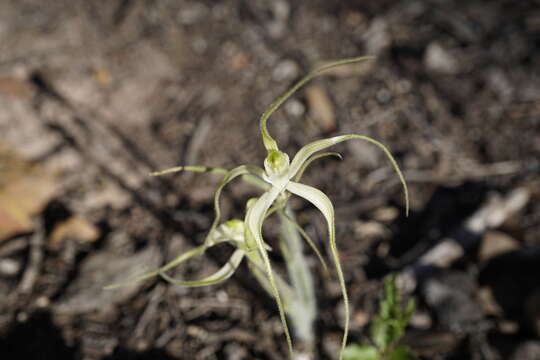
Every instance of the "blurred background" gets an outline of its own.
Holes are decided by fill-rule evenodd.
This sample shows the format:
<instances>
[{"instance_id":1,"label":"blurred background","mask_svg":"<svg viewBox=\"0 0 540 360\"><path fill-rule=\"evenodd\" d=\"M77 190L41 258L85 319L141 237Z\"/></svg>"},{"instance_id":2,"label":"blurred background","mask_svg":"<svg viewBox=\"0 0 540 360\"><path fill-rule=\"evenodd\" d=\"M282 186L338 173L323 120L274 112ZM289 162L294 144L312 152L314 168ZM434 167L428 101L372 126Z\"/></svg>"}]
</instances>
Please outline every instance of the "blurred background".
<instances>
[{"instance_id":1,"label":"blurred background","mask_svg":"<svg viewBox=\"0 0 540 360\"><path fill-rule=\"evenodd\" d=\"M292 155L307 142L337 134L358 133L376 138L389 147L403 170L411 193L411 214L405 219L401 188L382 152L366 143L354 142L337 146L345 160L323 159L306 172L306 182L325 191L336 204L338 241L351 298L351 342L365 343L380 294L383 275L398 272L418 304L404 342L425 359L540 359L540 186L538 157L540 148L540 1L463 1L457 0L363 1L168 1L1 0L0 4L0 358L9 359L284 359L287 348L275 305L243 267L224 285L192 289L170 286L157 278L111 292L101 287L153 268L201 242L212 220L212 193L220 176L182 173L154 179L146 173L181 164L200 164L230 168L242 164L261 165L265 154L258 130L258 116L278 96L315 66L340 58L374 54L376 61L341 67L310 83L273 116L269 126L281 147ZM315 359L334 359L342 331L342 301L335 277L324 277L312 256L320 311ZM176 276L194 279L219 267L231 251L225 246L177 270ZM240 217L246 200L259 192L237 181L224 193L223 210L226 218ZM323 218L307 203L294 201L300 224L324 247L326 232ZM265 230L269 242L274 243L276 233L271 224ZM283 259L275 255L276 268L283 268Z\"/></svg>"}]
</instances>

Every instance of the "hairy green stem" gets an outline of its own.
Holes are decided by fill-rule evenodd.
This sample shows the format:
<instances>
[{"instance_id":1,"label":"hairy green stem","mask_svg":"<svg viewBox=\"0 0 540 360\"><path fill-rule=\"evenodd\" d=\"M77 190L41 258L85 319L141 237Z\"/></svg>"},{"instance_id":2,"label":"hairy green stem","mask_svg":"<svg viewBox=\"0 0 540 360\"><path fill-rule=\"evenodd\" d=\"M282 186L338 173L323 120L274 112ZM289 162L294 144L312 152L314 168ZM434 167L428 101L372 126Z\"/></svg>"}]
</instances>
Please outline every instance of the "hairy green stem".
<instances>
[{"instance_id":1,"label":"hairy green stem","mask_svg":"<svg viewBox=\"0 0 540 360\"><path fill-rule=\"evenodd\" d=\"M279 213L279 218L281 223L280 234L280 244L285 260L290 279L292 289L295 295L294 299L290 303L290 308L286 310L292 323L295 334L299 340L301 340L306 348L312 350L315 342L314 325L317 315L317 308L316 299L314 291L314 281L303 251L302 239L296 226L291 220L294 220L294 213L290 207L286 205L285 210L286 215Z\"/></svg>"}]
</instances>

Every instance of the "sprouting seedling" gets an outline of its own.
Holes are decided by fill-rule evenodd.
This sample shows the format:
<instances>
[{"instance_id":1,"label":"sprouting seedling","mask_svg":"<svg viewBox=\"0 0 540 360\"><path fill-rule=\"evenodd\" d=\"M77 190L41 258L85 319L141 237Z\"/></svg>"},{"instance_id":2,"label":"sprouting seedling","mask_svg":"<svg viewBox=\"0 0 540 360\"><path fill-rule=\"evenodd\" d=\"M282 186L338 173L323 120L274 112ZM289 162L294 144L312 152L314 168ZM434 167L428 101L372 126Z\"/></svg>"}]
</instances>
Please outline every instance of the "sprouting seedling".
<instances>
[{"instance_id":1,"label":"sprouting seedling","mask_svg":"<svg viewBox=\"0 0 540 360\"><path fill-rule=\"evenodd\" d=\"M290 357L293 358L293 346L285 315L287 306L282 299L282 292L288 290L274 273L268 254L270 248L264 240L262 230L263 221L271 214L277 211L284 215L285 204L291 195L299 196L314 205L323 215L327 223L329 243L344 302L345 319L343 336L339 358L342 359L342 354L346 344L349 326L349 306L344 277L335 237L335 226L334 207L330 199L321 191L313 187L300 183L303 172L313 161L324 156L341 156L336 153L318 153L331 146L349 140L356 139L366 141L379 147L387 157L395 170L404 188L406 213L408 213L409 203L406 183L396 162L388 149L381 143L369 137L355 134L342 135L312 142L301 148L291 161L288 155L279 149L278 144L268 131L267 122L270 117L288 98L309 81L318 75L337 66L368 60L372 57L358 57L330 63L311 72L275 101L260 117L260 131L267 155L264 161L264 169L256 166L242 165L230 170L197 166L175 167L152 175L161 175L178 171L212 172L224 175L214 194L214 207L215 217L204 244L181 256L155 271L136 278L135 282L159 274L167 280L173 281L164 272L191 257L202 253L209 247L216 243L216 231L231 228L231 224L220 225L221 214L219 201L223 188L237 177L242 177L247 181L257 185L264 191L260 196L249 201L243 222L234 223L234 227L243 227L243 240L234 242L227 240L238 248L229 261L215 276L194 282L173 282L187 286L197 286L220 282L229 277L238 266L244 256L248 257L259 275L263 273L267 279L265 286L275 298L288 346ZM305 232L300 232L321 259L320 254Z\"/></svg>"},{"instance_id":2,"label":"sprouting seedling","mask_svg":"<svg viewBox=\"0 0 540 360\"><path fill-rule=\"evenodd\" d=\"M379 313L375 316L371 326L371 344L362 344L364 345L353 344L346 347L344 354L345 360L416 360L417 358L413 352L406 346L398 345L400 338L404 335L405 331L415 307L415 301L410 297L407 302L404 302L396 284L396 278L395 273L384 277L384 291L379 303Z\"/></svg>"}]
</instances>

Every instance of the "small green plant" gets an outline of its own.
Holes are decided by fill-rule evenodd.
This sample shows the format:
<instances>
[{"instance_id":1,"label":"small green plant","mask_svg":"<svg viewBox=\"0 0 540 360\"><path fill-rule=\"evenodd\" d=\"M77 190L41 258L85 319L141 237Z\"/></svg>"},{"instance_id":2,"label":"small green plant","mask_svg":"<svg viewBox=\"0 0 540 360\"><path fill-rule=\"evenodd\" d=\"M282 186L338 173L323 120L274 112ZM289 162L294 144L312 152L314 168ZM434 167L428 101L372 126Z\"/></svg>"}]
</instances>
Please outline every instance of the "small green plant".
<instances>
[{"instance_id":1,"label":"small green plant","mask_svg":"<svg viewBox=\"0 0 540 360\"><path fill-rule=\"evenodd\" d=\"M366 345L358 345L356 344L347 346L344 352L344 360L415 360L416 356L406 347L397 345L399 340L404 334L405 330L415 306L413 299L409 299L405 306L403 302L396 285L395 275L389 275L384 280L384 289L383 296L379 304L379 313L374 319L371 328L371 340L372 344Z\"/></svg>"},{"instance_id":2,"label":"small green plant","mask_svg":"<svg viewBox=\"0 0 540 360\"><path fill-rule=\"evenodd\" d=\"M264 168L244 164L230 170L197 166L180 166L151 174L163 175L181 171L187 171L217 173L223 175L214 195L214 220L203 244L183 254L157 270L135 278L125 283L108 286L113 288L159 275L171 283L184 286L200 286L216 284L224 281L234 273L243 259L247 258L251 270L259 282L275 298L287 342L290 359L294 358L293 345L287 322L286 315L292 321L296 336L309 346L314 344L313 325L317 315L312 275L302 251L302 237L314 251L326 270L326 264L316 245L295 220L294 214L288 203L290 196L295 195L308 201L322 212L328 227L328 240L343 298L345 314L344 332L339 356L340 360L347 341L349 325L349 307L346 287L335 237L334 207L330 199L321 191L313 187L300 183L303 173L313 161L326 156L342 157L334 152L319 153L324 149L344 141L356 139L366 141L382 149L397 173L405 192L405 205L408 213L408 196L405 181L396 162L387 148L381 143L369 137L355 134L342 135L312 142L302 147L291 161L287 154L280 150L276 141L268 132L267 121L280 105L305 84L319 74L338 66L367 60L371 57L360 57L334 62L315 70L302 79L270 106L260 117L260 131L267 155L264 161ZM202 254L210 247L225 242L236 248L229 261L214 274L197 281L178 281L166 274L168 270L194 256ZM229 183L239 177L250 183L257 185L262 191L262 195L247 201L244 219L234 219L221 223L220 199L223 188ZM286 280L273 271L268 252L273 250L263 238L262 225L266 218L276 213L281 223L280 234L280 245L287 267L290 281Z\"/></svg>"}]
</instances>

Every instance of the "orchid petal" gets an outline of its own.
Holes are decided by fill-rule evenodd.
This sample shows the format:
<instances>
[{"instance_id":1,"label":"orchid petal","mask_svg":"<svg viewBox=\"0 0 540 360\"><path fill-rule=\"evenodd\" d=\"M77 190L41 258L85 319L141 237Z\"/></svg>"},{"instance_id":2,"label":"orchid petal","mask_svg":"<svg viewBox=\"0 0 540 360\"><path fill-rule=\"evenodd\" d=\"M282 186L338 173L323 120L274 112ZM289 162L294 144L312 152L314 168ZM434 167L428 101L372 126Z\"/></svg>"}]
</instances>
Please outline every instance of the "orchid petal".
<instances>
[{"instance_id":1,"label":"orchid petal","mask_svg":"<svg viewBox=\"0 0 540 360\"><path fill-rule=\"evenodd\" d=\"M287 201L289 196L285 196L285 198L281 199L280 199L270 208L267 211L265 215L265 219L274 213L282 209L285 205Z\"/></svg>"},{"instance_id":2,"label":"orchid petal","mask_svg":"<svg viewBox=\"0 0 540 360\"><path fill-rule=\"evenodd\" d=\"M160 171L152 172L148 174L151 176L160 176L164 175L178 172L183 171L195 172L204 173L206 172L213 173L227 174L229 170L223 168L219 168L200 166L180 166L174 167Z\"/></svg>"},{"instance_id":3,"label":"orchid petal","mask_svg":"<svg viewBox=\"0 0 540 360\"><path fill-rule=\"evenodd\" d=\"M232 255L228 262L215 273L204 278L200 280L190 281L185 281L177 280L168 275L164 273L164 270L159 272L160 276L161 276L167 281L172 284L177 285L189 287L195 287L199 286L212 285L220 283L230 278L239 266L241 262L245 255L245 251L243 250L237 249Z\"/></svg>"},{"instance_id":4,"label":"orchid petal","mask_svg":"<svg viewBox=\"0 0 540 360\"><path fill-rule=\"evenodd\" d=\"M211 236L213 231L215 230L219 223L221 215L220 203L219 202L221 193L223 189L226 185L237 177L243 175L250 174L254 174L262 177L264 171L260 168L255 166L242 165L235 168L229 171L225 176L219 183L214 195L214 210L215 216L213 222L209 231L209 236Z\"/></svg>"},{"instance_id":5,"label":"orchid petal","mask_svg":"<svg viewBox=\"0 0 540 360\"><path fill-rule=\"evenodd\" d=\"M386 155L397 174L404 190L406 213L408 216L409 208L409 203L408 188L402 173L396 161L386 146L374 139L366 136L354 134L348 134L315 141L301 148L292 160L289 171L289 179L292 179L300 170L309 157L315 153L333 145L349 140L356 139L367 141L379 147Z\"/></svg>"},{"instance_id":6,"label":"orchid petal","mask_svg":"<svg viewBox=\"0 0 540 360\"><path fill-rule=\"evenodd\" d=\"M304 172L309 165L314 161L320 158L328 156L333 156L338 157L341 161L342 159L342 155L336 152L326 152L324 153L318 154L311 157L304 162L301 167L297 172L294 178L294 182L299 182Z\"/></svg>"},{"instance_id":7,"label":"orchid petal","mask_svg":"<svg viewBox=\"0 0 540 360\"><path fill-rule=\"evenodd\" d=\"M225 175L229 173L228 169L213 167L198 166L194 165L195 166L180 166L174 167L160 171L152 172L148 174L151 176L160 176L174 173L183 171L205 173L217 173ZM246 174L242 175L243 180L247 182L257 186L265 190L269 189L269 185L263 180L261 178L262 172L258 172L255 174Z\"/></svg>"},{"instance_id":8,"label":"orchid petal","mask_svg":"<svg viewBox=\"0 0 540 360\"><path fill-rule=\"evenodd\" d=\"M327 64L311 72L299 81L267 108L267 109L262 115L260 119L260 128L263 141L266 150L279 150L276 142L269 133L266 124L269 118L280 106L284 102L292 95L304 85L315 77L333 68L343 65L372 59L374 57L368 56L360 57L345 59Z\"/></svg>"},{"instance_id":9,"label":"orchid petal","mask_svg":"<svg viewBox=\"0 0 540 360\"><path fill-rule=\"evenodd\" d=\"M294 194L303 198L319 209L325 218L328 226L330 248L333 256L344 303L344 315L345 317L344 332L340 354L340 360L342 357L342 353L346 345L349 326L349 308L348 297L345 282L335 238L334 208L332 203L330 200L324 193L317 189L307 185L293 182L289 182L287 185L287 190Z\"/></svg>"},{"instance_id":10,"label":"orchid petal","mask_svg":"<svg viewBox=\"0 0 540 360\"><path fill-rule=\"evenodd\" d=\"M267 211L275 200L283 190L286 185L285 180L280 184L274 184L272 188L259 197L252 206L248 206L245 223L247 227L246 232L246 242L250 247L250 243L254 241L260 255L261 255L272 292L277 304L281 321L283 325L291 359L293 355L292 341L286 320L284 306L273 272L269 258L262 235L262 225Z\"/></svg>"},{"instance_id":11,"label":"orchid petal","mask_svg":"<svg viewBox=\"0 0 540 360\"><path fill-rule=\"evenodd\" d=\"M153 271L144 274L122 283L106 286L105 289L112 289L133 284L134 283L156 276L170 269L179 265L192 257L199 255L205 252L208 248L221 243L228 242L240 249L245 246L244 241L237 238L237 234L234 233L234 230L239 231L233 228L240 222L243 224L242 220L231 220L228 222L221 225L213 232L207 236L207 240L204 244L194 248L180 255L171 261L159 268ZM230 228L230 232L226 230Z\"/></svg>"},{"instance_id":12,"label":"orchid petal","mask_svg":"<svg viewBox=\"0 0 540 360\"><path fill-rule=\"evenodd\" d=\"M192 257L198 255L202 254L207 249L207 245L201 245L190 250L182 254L176 258L165 265L155 270L134 278L125 282L120 283L106 286L104 289L113 289L134 284L135 283L158 275L162 272L166 271L178 265Z\"/></svg>"},{"instance_id":13,"label":"orchid petal","mask_svg":"<svg viewBox=\"0 0 540 360\"><path fill-rule=\"evenodd\" d=\"M327 152L319 154L313 156L306 161L304 163L301 168L297 173L294 180L296 183L300 180L304 172L309 165L314 161L320 158L328 156L335 156L342 160L342 156L336 152ZM269 216L275 212L283 208L290 196L290 194L285 194L284 198L270 208L266 213L265 218Z\"/></svg>"},{"instance_id":14,"label":"orchid petal","mask_svg":"<svg viewBox=\"0 0 540 360\"><path fill-rule=\"evenodd\" d=\"M268 182L265 181L261 178L262 174L255 175L251 174L244 174L246 175L242 175L242 179L246 182L256 186L265 191L269 190L271 186Z\"/></svg>"}]
</instances>

